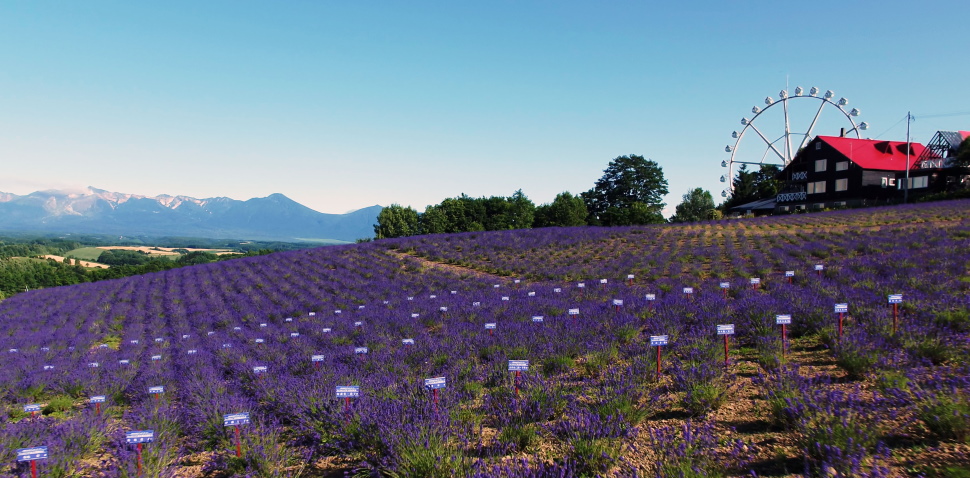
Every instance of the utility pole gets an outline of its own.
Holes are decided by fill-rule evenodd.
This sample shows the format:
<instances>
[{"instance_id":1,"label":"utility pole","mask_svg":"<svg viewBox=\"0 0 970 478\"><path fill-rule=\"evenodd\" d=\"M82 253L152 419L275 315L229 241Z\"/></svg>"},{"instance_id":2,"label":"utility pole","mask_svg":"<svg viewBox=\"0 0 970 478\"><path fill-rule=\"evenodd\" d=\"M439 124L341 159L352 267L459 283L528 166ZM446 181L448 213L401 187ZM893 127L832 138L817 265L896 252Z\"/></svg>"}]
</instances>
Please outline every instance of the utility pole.
<instances>
[{"instance_id":1,"label":"utility pole","mask_svg":"<svg viewBox=\"0 0 970 478\"><path fill-rule=\"evenodd\" d=\"M912 118L911 112L907 111L907 116L906 151L905 179L904 188L904 204L908 203L909 176L910 164L910 152L911 148L910 129L910 125Z\"/></svg>"}]
</instances>

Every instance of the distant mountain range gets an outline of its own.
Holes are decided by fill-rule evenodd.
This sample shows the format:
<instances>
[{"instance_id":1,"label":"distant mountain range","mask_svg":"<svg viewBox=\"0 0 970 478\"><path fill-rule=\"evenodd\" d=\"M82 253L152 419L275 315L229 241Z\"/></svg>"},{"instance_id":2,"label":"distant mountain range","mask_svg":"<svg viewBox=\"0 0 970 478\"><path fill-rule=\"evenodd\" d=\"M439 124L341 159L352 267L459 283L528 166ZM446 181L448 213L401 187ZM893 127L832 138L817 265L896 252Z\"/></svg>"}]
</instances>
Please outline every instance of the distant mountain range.
<instances>
[{"instance_id":1,"label":"distant mountain range","mask_svg":"<svg viewBox=\"0 0 970 478\"><path fill-rule=\"evenodd\" d=\"M90 187L81 191L38 191L23 196L0 192L0 231L23 232L110 234L115 235L169 237L173 236L226 239L292 241L353 241L360 238L373 237L373 226L382 207L376 205L345 214L325 214L313 210L277 193L264 198L255 198L243 201L223 197L200 199L184 196L163 196L151 197L112 192Z\"/></svg>"}]
</instances>

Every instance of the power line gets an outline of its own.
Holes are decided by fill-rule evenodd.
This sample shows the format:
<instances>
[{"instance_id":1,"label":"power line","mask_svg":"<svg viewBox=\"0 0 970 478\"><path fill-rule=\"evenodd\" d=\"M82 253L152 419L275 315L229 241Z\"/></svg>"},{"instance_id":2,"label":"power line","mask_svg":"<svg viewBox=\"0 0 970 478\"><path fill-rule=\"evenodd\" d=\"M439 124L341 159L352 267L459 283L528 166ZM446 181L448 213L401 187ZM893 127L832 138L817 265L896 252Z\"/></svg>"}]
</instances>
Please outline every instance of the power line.
<instances>
[{"instance_id":1,"label":"power line","mask_svg":"<svg viewBox=\"0 0 970 478\"><path fill-rule=\"evenodd\" d=\"M966 116L970 116L970 111L966 111L964 112L959 112L938 114L926 115L914 115L914 118L938 118L945 117Z\"/></svg>"},{"instance_id":2,"label":"power line","mask_svg":"<svg viewBox=\"0 0 970 478\"><path fill-rule=\"evenodd\" d=\"M879 134L875 136L875 138L879 138L881 137L896 127L904 121L906 121L909 117L908 113L907 115L905 115L891 127Z\"/></svg>"}]
</instances>

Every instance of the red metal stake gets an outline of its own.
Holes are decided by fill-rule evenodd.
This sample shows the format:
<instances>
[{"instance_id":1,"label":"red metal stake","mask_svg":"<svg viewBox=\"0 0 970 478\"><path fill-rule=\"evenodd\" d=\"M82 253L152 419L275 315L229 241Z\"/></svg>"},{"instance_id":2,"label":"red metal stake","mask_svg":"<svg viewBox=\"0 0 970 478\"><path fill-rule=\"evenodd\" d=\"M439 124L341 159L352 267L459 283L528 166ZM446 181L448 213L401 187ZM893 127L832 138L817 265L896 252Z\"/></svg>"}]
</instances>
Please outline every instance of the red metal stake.
<instances>
[{"instance_id":1,"label":"red metal stake","mask_svg":"<svg viewBox=\"0 0 970 478\"><path fill-rule=\"evenodd\" d=\"M793 283L793 277L788 277L788 281L790 285L791 284Z\"/></svg>"},{"instance_id":2,"label":"red metal stake","mask_svg":"<svg viewBox=\"0 0 970 478\"><path fill-rule=\"evenodd\" d=\"M100 402L98 403L96 403L96 413L99 417L101 413L101 409Z\"/></svg>"},{"instance_id":3,"label":"red metal stake","mask_svg":"<svg viewBox=\"0 0 970 478\"><path fill-rule=\"evenodd\" d=\"M727 298L728 294L728 290L729 289L725 288L723 290L723 297L726 298Z\"/></svg>"},{"instance_id":4,"label":"red metal stake","mask_svg":"<svg viewBox=\"0 0 970 478\"><path fill-rule=\"evenodd\" d=\"M34 418L36 413L37 412L31 411L30 414L31 414L31 418Z\"/></svg>"},{"instance_id":5,"label":"red metal stake","mask_svg":"<svg viewBox=\"0 0 970 478\"><path fill-rule=\"evenodd\" d=\"M724 335L724 359L725 367L728 367L729 357L729 335Z\"/></svg>"},{"instance_id":6,"label":"red metal stake","mask_svg":"<svg viewBox=\"0 0 970 478\"><path fill-rule=\"evenodd\" d=\"M631 286L633 285L633 279L628 279L628 285Z\"/></svg>"},{"instance_id":7,"label":"red metal stake","mask_svg":"<svg viewBox=\"0 0 970 478\"><path fill-rule=\"evenodd\" d=\"M898 304L894 303L893 306L893 334L895 335L897 331L898 317Z\"/></svg>"},{"instance_id":8,"label":"red metal stake","mask_svg":"<svg viewBox=\"0 0 970 478\"><path fill-rule=\"evenodd\" d=\"M787 342L786 333L786 324L782 324L782 347L783 359L786 355L786 340Z\"/></svg>"},{"instance_id":9,"label":"red metal stake","mask_svg":"<svg viewBox=\"0 0 970 478\"><path fill-rule=\"evenodd\" d=\"M240 430L238 426L239 425L235 426L234 426L236 445L236 455L237 457L241 457L241 447Z\"/></svg>"},{"instance_id":10,"label":"red metal stake","mask_svg":"<svg viewBox=\"0 0 970 478\"><path fill-rule=\"evenodd\" d=\"M32 478L37 478L37 476L36 461L32 460L31 462L30 460L31 468L31 472Z\"/></svg>"},{"instance_id":11,"label":"red metal stake","mask_svg":"<svg viewBox=\"0 0 970 478\"><path fill-rule=\"evenodd\" d=\"M839 323L838 334L838 338L841 339L843 334L843 321L844 313L840 312L839 315Z\"/></svg>"},{"instance_id":12,"label":"red metal stake","mask_svg":"<svg viewBox=\"0 0 970 478\"><path fill-rule=\"evenodd\" d=\"M489 329L489 335L492 336L493 334L493 329Z\"/></svg>"},{"instance_id":13,"label":"red metal stake","mask_svg":"<svg viewBox=\"0 0 970 478\"><path fill-rule=\"evenodd\" d=\"M142 458L141 454L142 448L142 443L138 443L137 446L137 476L141 476L142 468Z\"/></svg>"},{"instance_id":14,"label":"red metal stake","mask_svg":"<svg viewBox=\"0 0 970 478\"><path fill-rule=\"evenodd\" d=\"M657 355L656 366L657 380L659 380L661 372L661 346L657 346Z\"/></svg>"},{"instance_id":15,"label":"red metal stake","mask_svg":"<svg viewBox=\"0 0 970 478\"><path fill-rule=\"evenodd\" d=\"M514 382L515 390L516 397L519 397L519 390L518 383L520 375L520 371L516 371L515 374Z\"/></svg>"},{"instance_id":16,"label":"red metal stake","mask_svg":"<svg viewBox=\"0 0 970 478\"><path fill-rule=\"evenodd\" d=\"M349 415L350 407L350 397L345 397L345 413L348 413Z\"/></svg>"},{"instance_id":17,"label":"red metal stake","mask_svg":"<svg viewBox=\"0 0 970 478\"><path fill-rule=\"evenodd\" d=\"M433 389L433 397L435 413L439 412L438 411L438 394L437 389Z\"/></svg>"}]
</instances>

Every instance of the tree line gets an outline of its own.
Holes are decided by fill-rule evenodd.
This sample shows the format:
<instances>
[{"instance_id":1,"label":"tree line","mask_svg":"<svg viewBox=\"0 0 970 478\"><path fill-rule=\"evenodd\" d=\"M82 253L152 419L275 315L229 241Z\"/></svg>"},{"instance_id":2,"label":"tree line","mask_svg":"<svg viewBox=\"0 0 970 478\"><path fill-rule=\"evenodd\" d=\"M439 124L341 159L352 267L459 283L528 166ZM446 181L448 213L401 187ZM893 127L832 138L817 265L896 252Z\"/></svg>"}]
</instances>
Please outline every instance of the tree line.
<instances>
[{"instance_id":1,"label":"tree line","mask_svg":"<svg viewBox=\"0 0 970 478\"><path fill-rule=\"evenodd\" d=\"M464 194L427 207L423 212L396 204L383 208L373 229L377 239L439 233L449 233L561 226L620 226L665 223L663 198L668 192L668 185L660 165L639 155L632 154L614 158L590 190L574 195L569 192L559 193L552 202L536 206L520 189L508 197L473 198ZM685 193L670 222L683 222L718 219L730 208L762 197L775 196L780 188L780 182L774 178L779 168L765 165L758 171L749 171L742 165L734 182L734 195L717 207L709 191L697 187Z\"/></svg>"},{"instance_id":2,"label":"tree line","mask_svg":"<svg viewBox=\"0 0 970 478\"><path fill-rule=\"evenodd\" d=\"M218 256L204 251L195 251L184 254L175 260L152 258L146 254L135 251L105 251L99 258L99 262L106 259L116 265L106 269L86 268L68 258L63 261L52 259L39 259L41 255L59 255L78 247L72 247L62 250L54 248L40 247L36 244L1 244L0 249L0 299L28 290L120 278L129 276L162 271L185 266L238 258L268 254L277 251L266 249L239 254ZM110 253L108 258L105 253Z\"/></svg>"}]
</instances>

